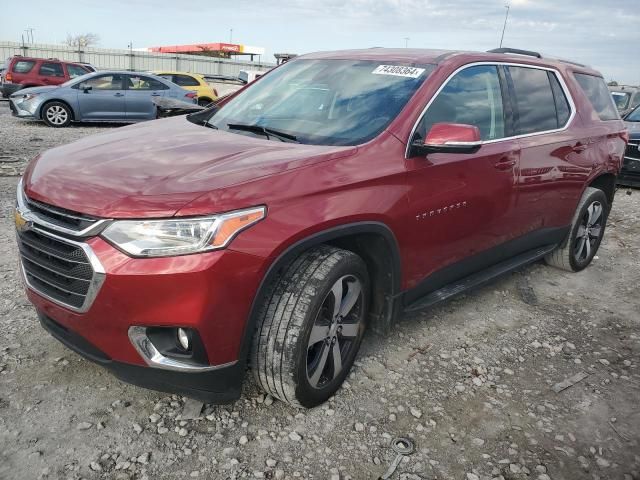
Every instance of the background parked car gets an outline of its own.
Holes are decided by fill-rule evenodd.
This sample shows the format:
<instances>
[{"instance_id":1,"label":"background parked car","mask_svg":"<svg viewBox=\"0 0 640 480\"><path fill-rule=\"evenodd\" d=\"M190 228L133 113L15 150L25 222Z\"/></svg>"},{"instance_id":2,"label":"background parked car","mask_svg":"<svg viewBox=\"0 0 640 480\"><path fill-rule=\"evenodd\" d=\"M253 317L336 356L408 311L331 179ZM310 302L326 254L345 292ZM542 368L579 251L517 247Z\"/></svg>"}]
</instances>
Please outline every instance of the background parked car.
<instances>
[{"instance_id":1,"label":"background parked car","mask_svg":"<svg viewBox=\"0 0 640 480\"><path fill-rule=\"evenodd\" d=\"M228 95L235 92L247 84L247 82L237 77L222 75L204 75L205 80L217 93L220 97Z\"/></svg>"},{"instance_id":2,"label":"background parked car","mask_svg":"<svg viewBox=\"0 0 640 480\"><path fill-rule=\"evenodd\" d=\"M617 179L617 184L628 186L640 187L640 106L637 106L623 118L629 134L629 141L626 148L622 167Z\"/></svg>"},{"instance_id":3,"label":"background parked car","mask_svg":"<svg viewBox=\"0 0 640 480\"><path fill-rule=\"evenodd\" d=\"M261 76L266 72L254 70L240 70L238 77L238 78L246 83L250 83Z\"/></svg>"},{"instance_id":4,"label":"background parked car","mask_svg":"<svg viewBox=\"0 0 640 480\"><path fill-rule=\"evenodd\" d=\"M217 99L218 93L207 83L202 75L187 72L167 71L153 71L152 73L165 79L170 81L186 90L195 91L197 94L197 103L200 105L205 106Z\"/></svg>"},{"instance_id":5,"label":"background parked car","mask_svg":"<svg viewBox=\"0 0 640 480\"><path fill-rule=\"evenodd\" d=\"M182 100L186 102L195 103L197 97L196 92L185 90L166 79L145 73L114 71L101 71L84 75L57 87L48 86L25 89L10 96L10 108L15 116L42 120L48 125L54 127L66 127L73 121L85 122L90 121L132 123L156 118L157 110L151 98L163 96Z\"/></svg>"},{"instance_id":6,"label":"background parked car","mask_svg":"<svg viewBox=\"0 0 640 480\"><path fill-rule=\"evenodd\" d=\"M623 115L627 114L637 106L640 105L640 88L636 87L622 85L624 86L608 86L615 104L619 112Z\"/></svg>"},{"instance_id":7,"label":"background parked car","mask_svg":"<svg viewBox=\"0 0 640 480\"><path fill-rule=\"evenodd\" d=\"M69 80L83 75L91 71L87 66L79 63L62 61L55 59L45 59L19 56L15 56L8 60L7 68L2 77L1 89L3 97L7 97L20 89L39 86L59 85Z\"/></svg>"}]
</instances>

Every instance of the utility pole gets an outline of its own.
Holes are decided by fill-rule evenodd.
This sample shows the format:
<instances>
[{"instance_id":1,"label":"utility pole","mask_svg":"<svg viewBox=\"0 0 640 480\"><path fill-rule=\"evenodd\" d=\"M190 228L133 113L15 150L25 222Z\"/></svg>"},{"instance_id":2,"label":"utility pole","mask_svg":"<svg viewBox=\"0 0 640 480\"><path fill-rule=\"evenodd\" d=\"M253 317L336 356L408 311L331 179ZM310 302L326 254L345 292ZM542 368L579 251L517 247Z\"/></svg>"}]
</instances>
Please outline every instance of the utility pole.
<instances>
[{"instance_id":1,"label":"utility pole","mask_svg":"<svg viewBox=\"0 0 640 480\"><path fill-rule=\"evenodd\" d=\"M410 39L409 37L404 37L405 43L405 48L408 48L408 43Z\"/></svg>"},{"instance_id":2,"label":"utility pole","mask_svg":"<svg viewBox=\"0 0 640 480\"><path fill-rule=\"evenodd\" d=\"M132 52L133 46L133 41L131 40L128 45L128 47L130 51L130 66L129 70L132 71L134 71L134 63L133 50Z\"/></svg>"},{"instance_id":3,"label":"utility pole","mask_svg":"<svg viewBox=\"0 0 640 480\"><path fill-rule=\"evenodd\" d=\"M229 39L230 38L229 42L230 44L234 42L232 42L233 36L233 28L231 28L230 31L230 35Z\"/></svg>"},{"instance_id":4,"label":"utility pole","mask_svg":"<svg viewBox=\"0 0 640 480\"><path fill-rule=\"evenodd\" d=\"M508 18L510 6L509 4L505 5L506 11L504 23L502 31L502 33L499 46L501 48L502 46L505 32Z\"/></svg>"},{"instance_id":5,"label":"utility pole","mask_svg":"<svg viewBox=\"0 0 640 480\"><path fill-rule=\"evenodd\" d=\"M34 30L35 29L30 27L26 29L28 42L29 40L29 34L30 36L30 43L33 44L34 42L34 36L33 34Z\"/></svg>"}]
</instances>

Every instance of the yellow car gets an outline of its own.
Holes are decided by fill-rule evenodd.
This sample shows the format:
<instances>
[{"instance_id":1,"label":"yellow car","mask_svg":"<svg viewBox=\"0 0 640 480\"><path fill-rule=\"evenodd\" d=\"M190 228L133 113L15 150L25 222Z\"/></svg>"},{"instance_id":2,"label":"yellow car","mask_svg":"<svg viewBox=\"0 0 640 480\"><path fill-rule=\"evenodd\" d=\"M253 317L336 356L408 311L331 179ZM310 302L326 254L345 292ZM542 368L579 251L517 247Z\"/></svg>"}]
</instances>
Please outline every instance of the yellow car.
<instances>
[{"instance_id":1,"label":"yellow car","mask_svg":"<svg viewBox=\"0 0 640 480\"><path fill-rule=\"evenodd\" d=\"M185 72L169 71L153 71L151 73L164 78L176 84L186 90L194 91L197 93L199 105L205 106L216 100L218 96L216 91L205 81L202 75Z\"/></svg>"}]
</instances>

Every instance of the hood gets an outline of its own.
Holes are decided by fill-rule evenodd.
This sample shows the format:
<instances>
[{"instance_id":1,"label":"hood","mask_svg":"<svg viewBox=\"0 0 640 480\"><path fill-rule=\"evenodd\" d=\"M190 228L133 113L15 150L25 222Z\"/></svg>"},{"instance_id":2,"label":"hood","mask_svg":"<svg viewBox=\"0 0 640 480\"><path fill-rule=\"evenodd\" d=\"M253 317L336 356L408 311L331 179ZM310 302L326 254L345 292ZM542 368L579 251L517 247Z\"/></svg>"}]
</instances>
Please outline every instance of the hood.
<instances>
[{"instance_id":1,"label":"hood","mask_svg":"<svg viewBox=\"0 0 640 480\"><path fill-rule=\"evenodd\" d=\"M633 122L625 121L625 126L628 130L629 134L636 138L640 135L640 122Z\"/></svg>"},{"instance_id":2,"label":"hood","mask_svg":"<svg viewBox=\"0 0 640 480\"><path fill-rule=\"evenodd\" d=\"M13 97L20 97L27 94L44 93L57 89L60 86L41 86L37 87L32 87L21 89L10 96Z\"/></svg>"},{"instance_id":3,"label":"hood","mask_svg":"<svg viewBox=\"0 0 640 480\"><path fill-rule=\"evenodd\" d=\"M70 210L100 217L115 218L140 218L172 216L183 206L204 193L299 168L313 163L346 156L356 152L356 147L317 146L274 141L211 129L191 123L184 117L174 117L116 129L47 151L31 162L24 176L25 193L33 199ZM213 204L211 213L217 212Z\"/></svg>"}]
</instances>

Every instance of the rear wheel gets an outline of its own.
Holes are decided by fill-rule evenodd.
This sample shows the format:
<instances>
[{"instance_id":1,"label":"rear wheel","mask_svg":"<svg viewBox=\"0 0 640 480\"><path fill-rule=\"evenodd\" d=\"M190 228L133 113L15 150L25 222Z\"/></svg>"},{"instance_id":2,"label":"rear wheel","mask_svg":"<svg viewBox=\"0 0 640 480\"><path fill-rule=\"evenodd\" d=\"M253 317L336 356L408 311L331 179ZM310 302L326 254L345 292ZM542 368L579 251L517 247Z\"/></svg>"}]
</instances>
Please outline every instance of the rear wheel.
<instances>
[{"instance_id":1,"label":"rear wheel","mask_svg":"<svg viewBox=\"0 0 640 480\"><path fill-rule=\"evenodd\" d=\"M46 104L42 110L41 116L43 120L48 126L56 128L66 127L71 123L72 117L71 109L64 103L55 101Z\"/></svg>"},{"instance_id":2,"label":"rear wheel","mask_svg":"<svg viewBox=\"0 0 640 480\"><path fill-rule=\"evenodd\" d=\"M199 98L198 101L198 105L204 107L205 107L211 104L211 100L204 98Z\"/></svg>"},{"instance_id":3,"label":"rear wheel","mask_svg":"<svg viewBox=\"0 0 640 480\"><path fill-rule=\"evenodd\" d=\"M603 191L589 186L585 191L579 203L573 218L570 232L566 242L561 245L545 257L546 263L565 270L575 272L582 270L588 266L597 252L603 237L609 210L607 198Z\"/></svg>"},{"instance_id":4,"label":"rear wheel","mask_svg":"<svg viewBox=\"0 0 640 480\"><path fill-rule=\"evenodd\" d=\"M277 283L273 285L260 312L260 324L255 334L251 359L252 370L258 383L265 391L282 400L296 406L312 407L325 401L338 390L352 367L364 333L369 297L369 280L366 266L361 258L352 252L328 246L320 246L303 254L291 264Z\"/></svg>"}]
</instances>

